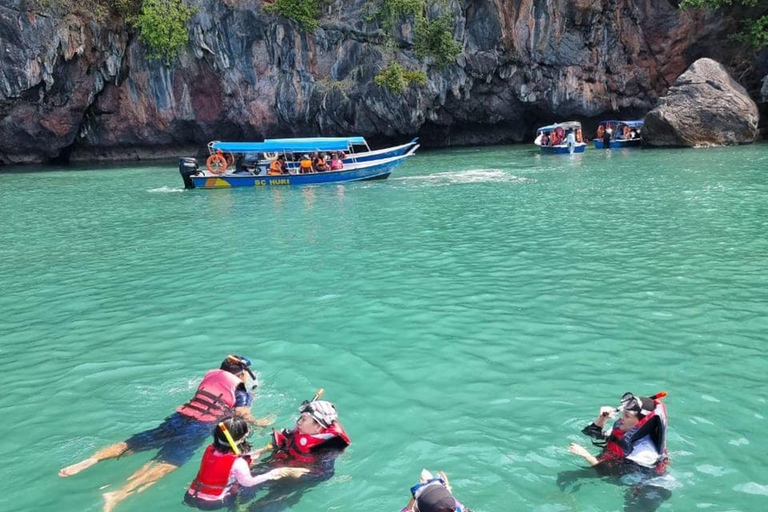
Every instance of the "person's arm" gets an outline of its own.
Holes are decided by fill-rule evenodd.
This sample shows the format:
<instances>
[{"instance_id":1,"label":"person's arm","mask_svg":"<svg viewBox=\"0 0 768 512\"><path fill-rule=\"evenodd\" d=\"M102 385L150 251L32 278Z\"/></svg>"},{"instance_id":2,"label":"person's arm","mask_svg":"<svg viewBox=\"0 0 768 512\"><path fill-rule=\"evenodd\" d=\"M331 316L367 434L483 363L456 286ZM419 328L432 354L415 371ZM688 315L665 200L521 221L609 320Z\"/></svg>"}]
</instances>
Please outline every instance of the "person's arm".
<instances>
[{"instance_id":1,"label":"person's arm","mask_svg":"<svg viewBox=\"0 0 768 512\"><path fill-rule=\"evenodd\" d=\"M257 419L252 415L251 408L253 397L244 387L239 387L235 393L235 414L246 420L246 421L259 427L265 427L274 423L274 418L269 416Z\"/></svg>"},{"instance_id":2,"label":"person's arm","mask_svg":"<svg viewBox=\"0 0 768 512\"><path fill-rule=\"evenodd\" d=\"M569 447L569 452L580 456L584 458L588 462L590 466L594 466L598 464L599 460L594 456L589 453L586 448L576 443L572 443Z\"/></svg>"},{"instance_id":3,"label":"person's arm","mask_svg":"<svg viewBox=\"0 0 768 512\"><path fill-rule=\"evenodd\" d=\"M253 476L250 472L247 462L242 458L238 458L233 465L231 471L231 475L242 487L251 487L269 481L277 480L283 478L297 478L305 474L309 473L309 469L303 468L280 468L274 469L264 474Z\"/></svg>"},{"instance_id":4,"label":"person's arm","mask_svg":"<svg viewBox=\"0 0 768 512\"><path fill-rule=\"evenodd\" d=\"M411 499L408 503L400 512L413 512L414 504L415 504L415 500L416 499L412 498Z\"/></svg>"},{"instance_id":5,"label":"person's arm","mask_svg":"<svg viewBox=\"0 0 768 512\"><path fill-rule=\"evenodd\" d=\"M582 433L596 439L604 439L607 437L603 431L604 426L615 414L615 408L608 406L602 406L596 419L589 425L582 430Z\"/></svg>"}]
</instances>

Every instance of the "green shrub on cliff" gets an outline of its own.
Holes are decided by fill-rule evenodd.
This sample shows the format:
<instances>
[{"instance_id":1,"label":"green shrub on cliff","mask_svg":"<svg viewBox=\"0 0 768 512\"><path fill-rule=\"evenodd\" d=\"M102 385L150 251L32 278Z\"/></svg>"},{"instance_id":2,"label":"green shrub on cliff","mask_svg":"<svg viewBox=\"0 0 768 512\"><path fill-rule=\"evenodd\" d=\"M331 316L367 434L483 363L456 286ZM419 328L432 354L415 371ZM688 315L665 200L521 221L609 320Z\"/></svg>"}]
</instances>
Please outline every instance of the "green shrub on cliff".
<instances>
[{"instance_id":1,"label":"green shrub on cliff","mask_svg":"<svg viewBox=\"0 0 768 512\"><path fill-rule=\"evenodd\" d=\"M440 69L455 61L458 56L461 52L461 46L453 39L453 20L449 14L445 14L434 20L430 21L426 17L418 18L414 38L414 48L417 56L423 59L431 56L436 64Z\"/></svg>"},{"instance_id":2,"label":"green shrub on cliff","mask_svg":"<svg viewBox=\"0 0 768 512\"><path fill-rule=\"evenodd\" d=\"M181 0L144 0L134 23L135 27L139 30L141 39L146 43L149 48L151 57L163 59L166 64L170 64L171 60L178 55L179 50L188 43L189 37L186 24L195 11L183 4Z\"/></svg>"},{"instance_id":3,"label":"green shrub on cliff","mask_svg":"<svg viewBox=\"0 0 768 512\"><path fill-rule=\"evenodd\" d=\"M320 11L322 0L274 0L273 4L264 4L263 10L295 21L303 28L308 31L312 31L319 26L318 19L320 15Z\"/></svg>"},{"instance_id":4,"label":"green shrub on cliff","mask_svg":"<svg viewBox=\"0 0 768 512\"><path fill-rule=\"evenodd\" d=\"M768 45L768 13L752 19L746 19L742 21L742 30L731 36L732 41L745 44L752 46L754 50L759 50ZM739 5L746 7L753 7L768 8L768 2L755 0L683 0L679 3L681 8L700 8L715 9L728 6Z\"/></svg>"},{"instance_id":5,"label":"green shrub on cliff","mask_svg":"<svg viewBox=\"0 0 768 512\"><path fill-rule=\"evenodd\" d=\"M400 17L413 17L415 23L413 40L415 53L420 59L433 58L435 65L441 68L455 61L461 51L461 46L453 37L453 29L454 23L450 14L446 13L431 21L427 13L428 1L434 0L383 0L376 12L376 17L379 21L383 30L387 33L391 33Z\"/></svg>"},{"instance_id":6,"label":"green shrub on cliff","mask_svg":"<svg viewBox=\"0 0 768 512\"><path fill-rule=\"evenodd\" d=\"M415 85L424 86L427 82L427 78L424 72L416 70L406 70L399 63L392 62L378 73L375 78L375 83L381 87L385 87L398 94L402 94L407 87Z\"/></svg>"}]
</instances>

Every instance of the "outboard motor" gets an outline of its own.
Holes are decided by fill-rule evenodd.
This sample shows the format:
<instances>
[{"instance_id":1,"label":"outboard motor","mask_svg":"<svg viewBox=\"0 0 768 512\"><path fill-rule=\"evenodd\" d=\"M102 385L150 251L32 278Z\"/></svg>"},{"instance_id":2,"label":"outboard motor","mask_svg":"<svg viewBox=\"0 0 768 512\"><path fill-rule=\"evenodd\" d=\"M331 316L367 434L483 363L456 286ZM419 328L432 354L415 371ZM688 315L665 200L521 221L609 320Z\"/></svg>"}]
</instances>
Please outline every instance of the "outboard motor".
<instances>
[{"instance_id":1,"label":"outboard motor","mask_svg":"<svg viewBox=\"0 0 768 512\"><path fill-rule=\"evenodd\" d=\"M184 183L185 189L195 189L195 184L191 177L198 174L198 163L195 158L187 157L181 157L179 163L179 171L182 177Z\"/></svg>"}]
</instances>

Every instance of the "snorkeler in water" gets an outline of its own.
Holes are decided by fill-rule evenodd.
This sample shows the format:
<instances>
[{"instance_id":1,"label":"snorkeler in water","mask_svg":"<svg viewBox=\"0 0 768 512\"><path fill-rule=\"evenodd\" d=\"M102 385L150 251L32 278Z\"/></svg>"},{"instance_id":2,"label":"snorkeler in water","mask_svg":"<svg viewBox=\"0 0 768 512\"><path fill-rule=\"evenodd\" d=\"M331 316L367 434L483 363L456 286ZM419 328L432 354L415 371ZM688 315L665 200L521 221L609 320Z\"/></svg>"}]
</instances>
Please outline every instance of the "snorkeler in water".
<instances>
[{"instance_id":1,"label":"snorkeler in water","mask_svg":"<svg viewBox=\"0 0 768 512\"><path fill-rule=\"evenodd\" d=\"M157 455L128 478L127 483L120 489L104 494L104 512L110 512L118 503L137 490L144 490L188 461L211 434L217 423L227 416L237 414L258 426L268 426L273 422L266 418L254 419L250 411L253 398L250 390L257 385L256 377L250 368L252 362L243 356L229 355L218 368L207 372L191 400L177 408L176 412L167 418L156 428L136 434L126 440L101 449L85 459L60 470L59 477L70 477L102 461L152 449L159 449Z\"/></svg>"},{"instance_id":2,"label":"snorkeler in water","mask_svg":"<svg viewBox=\"0 0 768 512\"><path fill-rule=\"evenodd\" d=\"M606 477L614 477L618 479L629 474L637 475L640 481L627 492L625 503L625 511L653 511L672 494L667 489L653 484L653 479L665 474L668 461L668 454L666 444L667 414L665 405L660 400L667 394L662 392L650 397L637 397L630 393L623 394L620 407L603 406L594 421L581 432L597 440L592 443L603 448L597 456L592 455L586 448L574 442L569 447L569 452L583 457L591 467L586 469L561 473L558 478L558 484L562 489L583 478ZM608 433L603 430L607 422L617 414L621 414Z\"/></svg>"},{"instance_id":3,"label":"snorkeler in water","mask_svg":"<svg viewBox=\"0 0 768 512\"><path fill-rule=\"evenodd\" d=\"M310 472L305 468L276 468L260 475L251 475L250 464L264 452L271 449L271 444L260 450L252 451L248 440L251 430L247 422L242 418L234 416L219 423L213 433L213 443L207 447L202 459L199 471L184 497L185 504L204 510L212 510L233 505L241 490L283 478L297 478Z\"/></svg>"},{"instance_id":4,"label":"snorkeler in water","mask_svg":"<svg viewBox=\"0 0 768 512\"><path fill-rule=\"evenodd\" d=\"M447 476L444 472L440 472L435 476L424 468L421 473L419 483L414 486L410 489L411 495L411 499L405 507L399 512L471 512L453 496L451 487Z\"/></svg>"}]
</instances>

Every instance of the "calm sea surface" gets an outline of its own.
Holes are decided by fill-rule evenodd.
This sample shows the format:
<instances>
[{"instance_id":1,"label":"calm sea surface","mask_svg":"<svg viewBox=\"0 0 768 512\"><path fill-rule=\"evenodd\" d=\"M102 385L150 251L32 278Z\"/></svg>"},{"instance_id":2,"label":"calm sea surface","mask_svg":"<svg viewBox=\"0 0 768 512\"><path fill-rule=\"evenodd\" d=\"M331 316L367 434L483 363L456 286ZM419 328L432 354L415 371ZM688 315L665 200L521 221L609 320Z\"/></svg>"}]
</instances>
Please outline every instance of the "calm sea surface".
<instances>
[{"instance_id":1,"label":"calm sea surface","mask_svg":"<svg viewBox=\"0 0 768 512\"><path fill-rule=\"evenodd\" d=\"M354 443L337 462L337 476L305 493L288 511L397 512L405 503L422 467L448 472L458 498L477 512L614 512L623 508L625 487L597 480L562 491L556 484L558 473L581 467L581 459L567 453L569 442L589 443L578 431L592 420L601 405L616 404L622 392L668 392L671 498L659 510L756 512L768 509L768 357L768 144L726 149L589 152L576 157L542 156L526 146L420 152L385 182L303 188L183 191L175 164L0 174L0 511L100 511L102 492L114 489L150 458L151 452L104 463L69 479L58 478L57 471L99 448L157 424L191 395L203 373L230 352L250 356L262 378L254 413L277 413L277 426L290 426L299 403L323 386ZM181 499L198 466L199 456L157 485L119 505L117 512L184 511Z\"/></svg>"}]
</instances>

